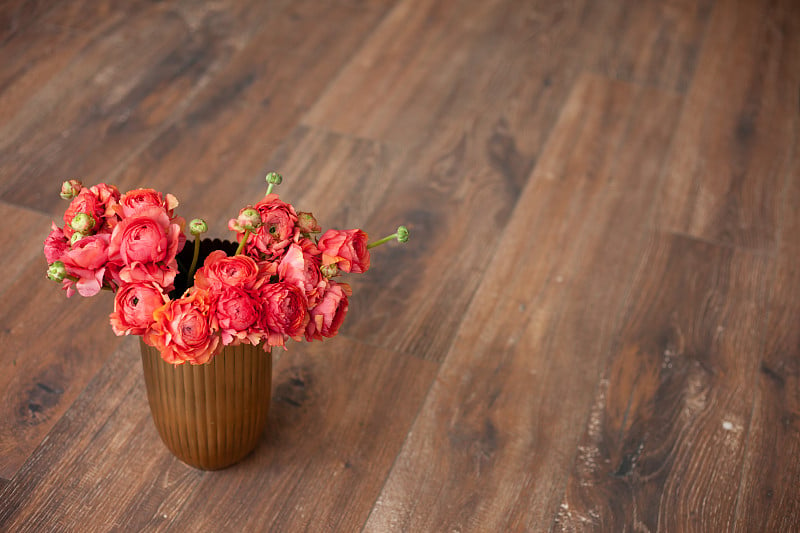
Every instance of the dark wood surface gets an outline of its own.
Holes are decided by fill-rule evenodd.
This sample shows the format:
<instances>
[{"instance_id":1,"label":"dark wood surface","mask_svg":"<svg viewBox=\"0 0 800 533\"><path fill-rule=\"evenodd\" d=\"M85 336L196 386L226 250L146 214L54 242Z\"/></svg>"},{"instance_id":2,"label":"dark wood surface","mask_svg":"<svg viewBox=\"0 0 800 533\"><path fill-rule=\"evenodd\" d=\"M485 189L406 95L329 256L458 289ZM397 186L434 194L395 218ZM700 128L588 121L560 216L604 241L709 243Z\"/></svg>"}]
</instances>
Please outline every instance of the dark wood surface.
<instances>
[{"instance_id":1,"label":"dark wood surface","mask_svg":"<svg viewBox=\"0 0 800 533\"><path fill-rule=\"evenodd\" d=\"M88 1L11 0L0 5L0 214L6 224L0 244L0 531L799 531L800 514L800 4L792 0L565 1L455 0L347 1ZM294 344L275 358L270 420L257 450L242 462L221 472L200 472L176 460L160 441L149 415L136 338L116 338L108 325L112 296L67 299L45 276L41 242L66 207L57 192L64 178L170 191L181 200L180 215L207 218L215 236L226 237L225 221L264 192L263 175L271 169L284 173L280 194L330 227L361 227L378 237L407 222L412 240L375 250L370 272L350 279L355 293L340 336L317 344Z\"/></svg>"}]
</instances>

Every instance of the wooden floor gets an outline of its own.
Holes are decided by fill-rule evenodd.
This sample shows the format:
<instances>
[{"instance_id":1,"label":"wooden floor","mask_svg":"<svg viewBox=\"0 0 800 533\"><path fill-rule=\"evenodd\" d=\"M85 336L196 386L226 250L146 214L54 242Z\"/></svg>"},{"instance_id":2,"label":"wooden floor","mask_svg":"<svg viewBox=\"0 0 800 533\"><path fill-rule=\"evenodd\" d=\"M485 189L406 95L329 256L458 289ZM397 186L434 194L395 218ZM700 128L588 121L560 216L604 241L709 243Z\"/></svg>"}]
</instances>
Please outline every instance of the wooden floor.
<instances>
[{"instance_id":1,"label":"wooden floor","mask_svg":"<svg viewBox=\"0 0 800 533\"><path fill-rule=\"evenodd\" d=\"M0 218L0 366L0 530L5 531L585 531L800 531L800 4L795 0L426 0L325 2L318 0L128 0L11 0L0 3ZM112 296L68 300L46 277L41 242L65 208L57 193L64 178L170 191L181 200L180 215L206 217L215 235L225 237L227 219L264 192L263 175L271 169L286 176L280 194L330 227L364 227L375 238L406 222L413 236L407 246L387 246L374 252L371 272L351 280L355 292L341 336L322 343L294 344L275 361L270 423L254 455L228 470L206 474L179 463L163 446L150 419L136 338L115 338L108 324Z\"/></svg>"}]
</instances>

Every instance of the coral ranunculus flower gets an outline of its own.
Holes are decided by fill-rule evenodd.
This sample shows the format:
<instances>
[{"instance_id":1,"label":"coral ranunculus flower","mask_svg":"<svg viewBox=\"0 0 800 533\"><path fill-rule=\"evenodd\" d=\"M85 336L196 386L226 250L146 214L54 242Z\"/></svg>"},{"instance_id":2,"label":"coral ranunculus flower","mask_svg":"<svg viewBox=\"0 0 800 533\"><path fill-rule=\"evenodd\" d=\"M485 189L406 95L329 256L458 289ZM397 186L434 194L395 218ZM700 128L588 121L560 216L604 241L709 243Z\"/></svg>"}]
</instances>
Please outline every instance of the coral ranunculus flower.
<instances>
[{"instance_id":1,"label":"coral ranunculus flower","mask_svg":"<svg viewBox=\"0 0 800 533\"><path fill-rule=\"evenodd\" d=\"M267 334L267 341L270 346L284 346L288 337L298 339L305 329L308 318L306 310L307 304L303 290L298 286L283 282L264 285L260 294L264 306L262 328Z\"/></svg>"},{"instance_id":2,"label":"coral ranunculus flower","mask_svg":"<svg viewBox=\"0 0 800 533\"><path fill-rule=\"evenodd\" d=\"M219 289L225 286L239 287L252 290L258 281L259 267L255 260L248 256L240 255L228 257L222 250L215 250L208 255L204 262L204 266L195 272L195 286L206 289Z\"/></svg>"},{"instance_id":3,"label":"coral ranunculus flower","mask_svg":"<svg viewBox=\"0 0 800 533\"><path fill-rule=\"evenodd\" d=\"M305 332L305 337L309 342L315 339L320 340L324 337L332 337L336 335L346 315L348 308L348 295L352 294L349 284L329 281L324 293L316 306L309 310L309 320Z\"/></svg>"},{"instance_id":4,"label":"coral ranunculus flower","mask_svg":"<svg viewBox=\"0 0 800 533\"><path fill-rule=\"evenodd\" d=\"M290 244L299 231L297 227L298 216L293 206L280 200L277 194L269 194L254 206L260 215L262 224L254 233L250 235L246 246L248 255L259 258L274 259L280 256L285 248ZM234 229L236 220L230 220L229 228ZM243 234L241 232L237 238L241 240Z\"/></svg>"},{"instance_id":5,"label":"coral ranunculus flower","mask_svg":"<svg viewBox=\"0 0 800 533\"><path fill-rule=\"evenodd\" d=\"M82 238L72 245L71 249L64 253L61 259L65 266L68 274L78 278L74 285L81 296L87 297L97 295L101 290L108 260L109 234L99 234ZM65 280L64 288L67 292L67 296L71 296L75 292L71 280Z\"/></svg>"},{"instance_id":6,"label":"coral ranunculus flower","mask_svg":"<svg viewBox=\"0 0 800 533\"><path fill-rule=\"evenodd\" d=\"M309 239L302 239L299 244L291 244L277 267L277 272L280 280L299 286L304 290L310 308L316 305L318 297L324 288L326 281L320 270L321 258L320 253L315 244Z\"/></svg>"},{"instance_id":7,"label":"coral ranunculus flower","mask_svg":"<svg viewBox=\"0 0 800 533\"><path fill-rule=\"evenodd\" d=\"M262 307L261 303L251 292L239 287L225 286L216 293L213 325L219 329L223 343L227 345L245 342L255 345L260 341L262 334L259 330L258 324L261 320Z\"/></svg>"},{"instance_id":8,"label":"coral ranunculus flower","mask_svg":"<svg viewBox=\"0 0 800 533\"><path fill-rule=\"evenodd\" d=\"M186 362L193 364L203 364L209 361L221 347L220 338L212 326L212 308L213 302L210 294L206 291L194 288L189 290L184 297L170 301L153 312L154 323L144 336L145 342L159 350L163 359L172 364L182 364Z\"/></svg>"},{"instance_id":9,"label":"coral ranunculus flower","mask_svg":"<svg viewBox=\"0 0 800 533\"><path fill-rule=\"evenodd\" d=\"M144 207L116 225L112 233L109 248L109 259L121 265L120 278L126 282L153 281L164 287L171 285L177 272L177 264L175 258L180 249L182 231L180 225L171 222L165 209L157 207Z\"/></svg>"},{"instance_id":10,"label":"coral ranunculus flower","mask_svg":"<svg viewBox=\"0 0 800 533\"><path fill-rule=\"evenodd\" d=\"M110 322L115 335L143 335L154 321L153 312L158 308L163 306L169 300L160 287L154 283L141 282L125 284L116 292L114 303L114 310L110 316Z\"/></svg>"},{"instance_id":11,"label":"coral ranunculus flower","mask_svg":"<svg viewBox=\"0 0 800 533\"><path fill-rule=\"evenodd\" d=\"M61 259L62 255L69 249L69 243L62 229L58 228L55 223L51 223L51 230L44 242L44 253L47 263L50 264Z\"/></svg>"},{"instance_id":12,"label":"coral ranunculus flower","mask_svg":"<svg viewBox=\"0 0 800 533\"><path fill-rule=\"evenodd\" d=\"M321 237L317 246L322 253L322 265L336 264L342 272L362 273L368 270L370 263L370 255L367 245L367 234L360 229L344 230L328 230Z\"/></svg>"},{"instance_id":13,"label":"coral ranunculus flower","mask_svg":"<svg viewBox=\"0 0 800 533\"><path fill-rule=\"evenodd\" d=\"M71 226L73 218L80 213L84 213L90 216L94 221L94 226L95 230L99 229L102 225L105 212L105 207L93 192L87 188L83 188L76 197L72 199L69 206L63 216L64 224L63 232L69 238L75 232Z\"/></svg>"},{"instance_id":14,"label":"coral ranunculus flower","mask_svg":"<svg viewBox=\"0 0 800 533\"><path fill-rule=\"evenodd\" d=\"M163 208L166 212L169 218L173 217L174 210L179 204L177 198L169 193L165 195L153 189L145 188L132 190L127 192L121 196L118 202L117 211L121 218L129 217L142 208L153 207Z\"/></svg>"}]
</instances>

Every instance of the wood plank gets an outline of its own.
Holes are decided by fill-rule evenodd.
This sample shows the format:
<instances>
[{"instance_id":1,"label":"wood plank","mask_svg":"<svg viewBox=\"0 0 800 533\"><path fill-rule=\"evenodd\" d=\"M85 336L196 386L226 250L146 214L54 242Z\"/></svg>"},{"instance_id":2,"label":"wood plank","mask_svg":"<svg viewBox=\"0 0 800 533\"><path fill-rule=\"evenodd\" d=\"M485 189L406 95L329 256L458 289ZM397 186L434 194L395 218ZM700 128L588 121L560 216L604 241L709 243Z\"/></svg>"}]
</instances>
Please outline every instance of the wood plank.
<instances>
[{"instance_id":1,"label":"wood plank","mask_svg":"<svg viewBox=\"0 0 800 533\"><path fill-rule=\"evenodd\" d=\"M598 52L590 57L588 65L594 71L614 79L650 85L665 89L686 92L693 77L700 48L714 2L710 0L677 0L666 2L641 2L634 0L610 3L604 10L598 10L590 15L594 27L611 29L613 35L598 42Z\"/></svg>"},{"instance_id":2,"label":"wood plank","mask_svg":"<svg viewBox=\"0 0 800 533\"><path fill-rule=\"evenodd\" d=\"M784 140L793 138L797 117L797 96L800 85L800 19L796 3L790 0L768 3L746 1L716 2L683 115L677 142L671 155L668 176L660 201L660 222L664 227L704 239L759 250L773 250L776 243L776 218L781 202L780 193L790 156L790 146Z\"/></svg>"},{"instance_id":3,"label":"wood plank","mask_svg":"<svg viewBox=\"0 0 800 533\"><path fill-rule=\"evenodd\" d=\"M247 31L243 36L234 25L237 19L235 15L209 7L190 10L155 7L107 21L99 13L100 28L90 40L79 38L65 40L72 48L56 54L57 59L29 73L21 66L24 77L10 81L5 91L14 97L8 104L8 118L0 127L0 154L7 163L0 172L2 197L6 201L53 213L56 204L40 185L44 182L56 184L67 176L80 176L91 182L106 180L123 162L152 141L178 117L192 99L249 39ZM253 2L243 6L263 6L251 22L251 32L269 14L273 4ZM20 38L30 46L37 42L39 34L33 33Z\"/></svg>"},{"instance_id":4,"label":"wood plank","mask_svg":"<svg viewBox=\"0 0 800 533\"><path fill-rule=\"evenodd\" d=\"M743 531L788 531L800 529L800 501L797 490L800 468L797 459L800 455L800 331L796 325L800 310L800 269L797 264L800 242L797 231L800 226L800 214L796 208L800 199L800 154L796 140L792 171L788 174L781 217L781 246L776 258L772 282L768 288L769 298L768 319L764 352L754 384L755 406L747 441L747 453L737 501L737 522Z\"/></svg>"},{"instance_id":5,"label":"wood plank","mask_svg":"<svg viewBox=\"0 0 800 533\"><path fill-rule=\"evenodd\" d=\"M46 0L12 0L0 4L0 46L13 36L26 28L37 19L52 6L53 2Z\"/></svg>"},{"instance_id":6,"label":"wood plank","mask_svg":"<svg viewBox=\"0 0 800 533\"><path fill-rule=\"evenodd\" d=\"M0 343L4 348L0 353L0 364L6 370L0 374L0 477L10 478L79 394L83 387L99 368L115 341L107 322L111 306L110 295L104 294L92 299L83 299L77 296L68 301L58 285L45 279L47 265L42 254L42 242L49 231L50 219L44 215L0 202L0 216L32 231L26 232L6 231L0 239L0 267L5 274L0 285L0 297L4 303L0 310Z\"/></svg>"},{"instance_id":7,"label":"wood plank","mask_svg":"<svg viewBox=\"0 0 800 533\"><path fill-rule=\"evenodd\" d=\"M577 462L558 515L558 528L567 531L590 526L602 530L620 531L629 529L681 531L691 527L706 531L734 530L736 495L753 405L753 380L758 372L765 322L765 286L771 262L766 257L733 250L682 236L658 234L649 248L634 279L619 338L595 398L594 406L578 451Z\"/></svg>"},{"instance_id":8,"label":"wood plank","mask_svg":"<svg viewBox=\"0 0 800 533\"><path fill-rule=\"evenodd\" d=\"M0 495L0 530L19 530L34 524L37 529L80 530L90 526L101 529L117 528L139 530L152 519L161 518L183 503L204 474L181 463L173 457L160 440L150 417L142 375L137 338L127 338L51 432Z\"/></svg>"},{"instance_id":9,"label":"wood plank","mask_svg":"<svg viewBox=\"0 0 800 533\"><path fill-rule=\"evenodd\" d=\"M183 201L178 211L189 219L201 214L225 235L228 220L243 205L254 202L264 190L262 172L269 150L260 142L272 137L274 145L297 120L303 102L277 84L271 86L276 96L266 91L260 92L263 98L273 97L278 107L287 111L281 116L266 108L256 113L250 104L226 106L226 98L236 102L238 85L245 89L249 83L240 84L241 77L251 77L253 70L264 67L252 61L266 40L262 35L232 69L239 76L224 79L211 85L188 110L181 127L171 127L140 157L129 163L117 184L124 189L148 186L175 193ZM42 279L44 266L41 256L41 242L31 242L35 249L22 263L18 258L8 271L20 270L19 283L9 284L4 296L10 304L0 314L0 323L7 324L0 337L15 349L5 354L34 352L21 368L0 378L0 386L8 383L6 407L21 414L1 418L0 426L3 448L9 450L0 463L0 476L11 476L119 342L106 324L112 301L101 296L84 302L77 296L67 302L56 286ZM308 57L298 62L286 61L282 79L293 79L305 86L308 98L313 98L312 86L321 91L335 71L338 57L349 55L347 46L330 47L331 55L320 54L315 63ZM35 415L36 423L32 427L25 398L38 391L36 378L43 375L54 381L39 381L52 390L63 391L63 399ZM363 162L375 148L378 166L382 165L381 147L369 142L356 143L352 149L363 178L370 179ZM352 10L341 10L341 22L352 21L354 29L363 31L382 13L379 8L354 17ZM70 369L61 368L64 351L74 351L87 358ZM41 180L34 180L39 194L55 199L54 212L65 209L55 190L42 190ZM72 337L68 334L73 320L83 320L87 329ZM53 336L49 341L36 335L46 321L57 323L48 330ZM36 217L31 227L40 226L43 238L50 227L47 217ZM320 42L311 39L312 46L303 54L316 54ZM84 347L77 340L91 337L96 341ZM259 92L266 88L265 81L253 87ZM17 422L27 429L14 434ZM31 300L31 283L36 297L44 300ZM317 25L319 20L312 17L307 23ZM357 40L348 40L349 46L357 46ZM38 310L38 305L46 305L44 313ZM258 71L265 77L274 72ZM62 314L71 318L66 321L59 318ZM294 25L286 31L302 29ZM280 39L280 34L268 36L274 39ZM320 32L324 44L327 34ZM268 122L273 129L263 127Z\"/></svg>"},{"instance_id":10,"label":"wood plank","mask_svg":"<svg viewBox=\"0 0 800 533\"><path fill-rule=\"evenodd\" d=\"M114 176L114 181L123 189L143 186L143 176L147 176L147 186L172 191L182 202L181 208L188 218L202 215L209 222L213 235L228 237L227 222L243 206L258 201L265 191L264 175L271 170L281 170L288 178L278 191L291 201L301 201L303 191L315 182L309 175L302 188L295 185L300 178L290 169L276 168L269 158L285 139L288 144L298 141L292 135L302 113L328 84L341 66L360 44L359 35L366 34L387 9L381 6L358 10L334 5L315 11L308 8L312 3L293 2L278 19L281 23L255 34L247 47L231 61L199 95L182 116ZM368 157L366 144L382 151L378 144L366 142L354 149L359 157ZM294 42L298 35L309 35L288 52L280 48L287 41ZM328 44L340 30L349 37L337 41L336 46Z\"/></svg>"},{"instance_id":11,"label":"wood plank","mask_svg":"<svg viewBox=\"0 0 800 533\"><path fill-rule=\"evenodd\" d=\"M362 525L433 379L437 365L340 338L332 341L294 347L282 357L275 371L276 389L267 440L243 468L222 476L205 478L180 513L169 523L179 530L289 530L321 527L336 531L354 531ZM258 513L252 513L251 494L260 494Z\"/></svg>"},{"instance_id":12,"label":"wood plank","mask_svg":"<svg viewBox=\"0 0 800 533\"><path fill-rule=\"evenodd\" d=\"M620 307L651 221L653 197L680 104L679 97L590 76L582 77L570 97L507 227L433 387L366 525L366 531L406 530L411 531L543 531L551 526L571 464L570 450L575 450L595 385L613 339Z\"/></svg>"},{"instance_id":13,"label":"wood plank","mask_svg":"<svg viewBox=\"0 0 800 533\"><path fill-rule=\"evenodd\" d=\"M436 365L341 338L311 345L295 346L275 363L273 401L266 433L256 451L237 466L218 472L200 472L177 461L160 441L149 415L135 339L127 339L6 489L0 495L0 528L11 531L30 523L42 528L79 529L89 523L98 528L208 530L289 529L323 523L336 530L353 530L361 526L435 374Z\"/></svg>"},{"instance_id":14,"label":"wood plank","mask_svg":"<svg viewBox=\"0 0 800 533\"><path fill-rule=\"evenodd\" d=\"M306 117L305 123L355 135L409 144L422 141L420 132L439 128L441 119L466 120L480 112L500 113L517 139L517 149L526 156L537 154L548 131L564 98L554 104L554 99L567 93L581 67L628 80L683 90L691 77L707 17L709 0L688 4L681 2L662 3L627 1L517 2L500 0L485 2L406 0L398 4Z\"/></svg>"},{"instance_id":15,"label":"wood plank","mask_svg":"<svg viewBox=\"0 0 800 533\"><path fill-rule=\"evenodd\" d=\"M359 136L411 145L430 142L423 133L442 129L447 122L470 121L479 110L502 119L516 142L514 146L526 160L536 154L563 101L565 89L575 77L574 64L562 64L560 69L554 69L555 57L548 62L529 36L566 43L579 34L579 8L572 4L567 8L548 2L531 3L525 6L499 0L487 2L404 0L393 9L305 118L303 123Z\"/></svg>"}]
</instances>

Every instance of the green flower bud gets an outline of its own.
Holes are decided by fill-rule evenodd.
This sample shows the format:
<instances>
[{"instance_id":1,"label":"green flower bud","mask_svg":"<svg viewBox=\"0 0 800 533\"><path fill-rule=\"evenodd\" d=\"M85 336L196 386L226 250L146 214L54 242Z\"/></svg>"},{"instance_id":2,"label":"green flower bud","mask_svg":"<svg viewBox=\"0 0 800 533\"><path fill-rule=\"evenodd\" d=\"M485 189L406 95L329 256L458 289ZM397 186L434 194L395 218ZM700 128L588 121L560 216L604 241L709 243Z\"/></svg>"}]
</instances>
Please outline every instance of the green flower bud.
<instances>
[{"instance_id":1,"label":"green flower bud","mask_svg":"<svg viewBox=\"0 0 800 533\"><path fill-rule=\"evenodd\" d=\"M334 263L329 265L324 265L320 267L321 273L327 278L331 278L339 274L339 270L337 264Z\"/></svg>"},{"instance_id":2,"label":"green flower bud","mask_svg":"<svg viewBox=\"0 0 800 533\"><path fill-rule=\"evenodd\" d=\"M282 183L282 177L279 173L275 172L270 172L266 175L265 179L268 184L274 185L278 185Z\"/></svg>"},{"instance_id":3,"label":"green flower bud","mask_svg":"<svg viewBox=\"0 0 800 533\"><path fill-rule=\"evenodd\" d=\"M49 265L48 269L47 274L48 279L59 282L65 278L67 274L66 268L63 262L59 261L56 261Z\"/></svg>"},{"instance_id":4,"label":"green flower bud","mask_svg":"<svg viewBox=\"0 0 800 533\"><path fill-rule=\"evenodd\" d=\"M262 224L260 213L254 207L246 207L240 211L237 221L238 226L244 229L252 231L261 226Z\"/></svg>"},{"instance_id":5,"label":"green flower bud","mask_svg":"<svg viewBox=\"0 0 800 533\"><path fill-rule=\"evenodd\" d=\"M85 213L77 213L73 218L70 224L73 230L84 235L88 235L95 226L95 221L93 217Z\"/></svg>"},{"instance_id":6,"label":"green flower bud","mask_svg":"<svg viewBox=\"0 0 800 533\"><path fill-rule=\"evenodd\" d=\"M208 231L208 227L206 222L202 219L197 218L192 220L189 224L189 229L191 234L195 236L199 236L199 235Z\"/></svg>"},{"instance_id":7,"label":"green flower bud","mask_svg":"<svg viewBox=\"0 0 800 533\"><path fill-rule=\"evenodd\" d=\"M73 245L82 238L87 236L83 234L78 232L74 232L70 239L70 245Z\"/></svg>"},{"instance_id":8,"label":"green flower bud","mask_svg":"<svg viewBox=\"0 0 800 533\"><path fill-rule=\"evenodd\" d=\"M82 187L82 183L78 180L72 179L72 180L63 181L62 185L60 195L62 199L70 200L78 195Z\"/></svg>"},{"instance_id":9,"label":"green flower bud","mask_svg":"<svg viewBox=\"0 0 800 533\"><path fill-rule=\"evenodd\" d=\"M396 233L397 233L397 238L398 242L402 243L406 243L408 241L409 237L409 233L408 229L404 226L399 226Z\"/></svg>"}]
</instances>

